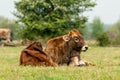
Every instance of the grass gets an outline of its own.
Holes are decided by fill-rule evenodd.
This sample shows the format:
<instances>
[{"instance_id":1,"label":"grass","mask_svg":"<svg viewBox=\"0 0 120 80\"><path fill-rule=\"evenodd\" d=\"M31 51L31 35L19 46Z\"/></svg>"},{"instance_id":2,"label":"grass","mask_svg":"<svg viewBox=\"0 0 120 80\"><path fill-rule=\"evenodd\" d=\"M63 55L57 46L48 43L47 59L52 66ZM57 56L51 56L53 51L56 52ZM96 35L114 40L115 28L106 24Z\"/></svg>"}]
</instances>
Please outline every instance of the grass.
<instances>
[{"instance_id":1,"label":"grass","mask_svg":"<svg viewBox=\"0 0 120 80\"><path fill-rule=\"evenodd\" d=\"M86 67L75 67L61 66L56 68L50 67L39 67L23 66L19 66L19 58L21 50L25 47L21 46L23 47L0 47L0 80L120 80L120 48L118 47L91 47L87 52L83 53L82 54L82 58L85 60L93 63L97 65L93 67L92 66Z\"/></svg>"}]
</instances>

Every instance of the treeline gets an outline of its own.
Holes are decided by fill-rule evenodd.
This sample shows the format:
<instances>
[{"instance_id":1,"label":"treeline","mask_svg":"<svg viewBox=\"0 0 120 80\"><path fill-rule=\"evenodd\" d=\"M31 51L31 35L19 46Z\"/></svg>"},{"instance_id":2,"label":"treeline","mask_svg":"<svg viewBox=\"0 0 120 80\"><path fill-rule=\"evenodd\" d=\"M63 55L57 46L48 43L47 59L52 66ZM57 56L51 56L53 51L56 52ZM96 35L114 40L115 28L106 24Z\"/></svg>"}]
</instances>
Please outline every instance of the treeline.
<instances>
[{"instance_id":1,"label":"treeline","mask_svg":"<svg viewBox=\"0 0 120 80\"><path fill-rule=\"evenodd\" d=\"M99 17L95 17L92 22L93 23L88 23L86 29L87 34L85 34L86 39L91 40L96 40L97 41L99 46L120 46L120 21L119 19L116 23L107 25L102 22Z\"/></svg>"},{"instance_id":2,"label":"treeline","mask_svg":"<svg viewBox=\"0 0 120 80\"><path fill-rule=\"evenodd\" d=\"M100 19L99 17L95 17L91 23L86 23L86 27L82 28L82 31L81 29L83 36L84 34L84 38L87 40L95 40L97 41L99 46L119 46L120 44L120 20L118 20L115 24L106 26L105 25ZM25 26L22 24L18 23L14 20L10 20L6 18L0 16L0 28L8 28L12 30L13 34L13 38L14 40L18 40L22 39L24 40L25 38L23 36ZM42 39L44 40L50 38L49 34L48 36L45 37L47 38L43 37L38 38L38 39ZM31 34L28 35L31 36ZM57 36L59 36L58 34Z\"/></svg>"},{"instance_id":3,"label":"treeline","mask_svg":"<svg viewBox=\"0 0 120 80\"><path fill-rule=\"evenodd\" d=\"M0 28L5 27L3 28L8 28L8 27L12 30L14 35L14 39L25 39L34 40L43 39L44 41L50 38L62 35L68 32L73 29L77 29L78 30L84 35L85 39L91 40L95 40L97 41L99 46L103 46L118 45L120 44L120 39L119 41L120 35L120 21L119 21L110 27L112 28L107 29L103 26L106 25L101 21L99 17L95 17L92 23L87 23L88 18L82 14L85 12L91 11L92 9L96 4L93 0L52 0L21 0L17 2L15 2L16 12L14 12L14 15L18 18L17 22L13 20L9 20L2 17L0 17Z\"/></svg>"}]
</instances>

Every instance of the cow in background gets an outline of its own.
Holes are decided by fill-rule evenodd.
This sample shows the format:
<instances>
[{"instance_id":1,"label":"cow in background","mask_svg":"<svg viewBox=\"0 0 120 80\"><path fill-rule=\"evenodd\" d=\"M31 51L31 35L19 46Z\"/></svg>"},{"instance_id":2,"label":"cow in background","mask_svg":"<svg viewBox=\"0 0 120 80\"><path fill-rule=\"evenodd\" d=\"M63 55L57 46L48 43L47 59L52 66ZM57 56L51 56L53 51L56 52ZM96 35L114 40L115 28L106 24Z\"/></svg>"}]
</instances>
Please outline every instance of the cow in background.
<instances>
[{"instance_id":1,"label":"cow in background","mask_svg":"<svg viewBox=\"0 0 120 80\"><path fill-rule=\"evenodd\" d=\"M9 43L12 42L12 31L9 29L1 28L0 31L0 42L1 40L5 40Z\"/></svg>"}]
</instances>

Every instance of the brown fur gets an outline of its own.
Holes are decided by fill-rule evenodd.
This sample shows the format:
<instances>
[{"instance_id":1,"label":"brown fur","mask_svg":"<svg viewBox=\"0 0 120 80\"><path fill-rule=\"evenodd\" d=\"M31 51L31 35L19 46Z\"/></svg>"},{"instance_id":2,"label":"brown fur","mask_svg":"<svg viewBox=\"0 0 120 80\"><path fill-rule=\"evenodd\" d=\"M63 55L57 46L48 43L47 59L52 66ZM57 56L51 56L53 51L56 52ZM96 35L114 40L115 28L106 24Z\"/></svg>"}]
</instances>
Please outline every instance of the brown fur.
<instances>
[{"instance_id":1,"label":"brown fur","mask_svg":"<svg viewBox=\"0 0 120 80\"><path fill-rule=\"evenodd\" d=\"M58 65L56 64L52 61L52 60L47 54L42 51L42 47L40 42L34 42L32 43L21 52L20 61L20 65L25 65L38 66L54 66L54 67Z\"/></svg>"},{"instance_id":2,"label":"brown fur","mask_svg":"<svg viewBox=\"0 0 120 80\"><path fill-rule=\"evenodd\" d=\"M59 65L67 64L71 66L78 66L80 61L81 61L81 58L80 53L82 50L82 48L85 44L83 37L79 32L80 31L74 30L71 31L67 34L63 36L58 37L48 40L45 50L46 54L47 52L49 56L50 55L54 62L58 64ZM77 63L76 60L73 58L76 57L77 57L78 61L77 59Z\"/></svg>"},{"instance_id":3,"label":"brown fur","mask_svg":"<svg viewBox=\"0 0 120 80\"><path fill-rule=\"evenodd\" d=\"M7 42L11 42L12 40L12 31L9 29L0 29L0 40L6 40Z\"/></svg>"}]
</instances>

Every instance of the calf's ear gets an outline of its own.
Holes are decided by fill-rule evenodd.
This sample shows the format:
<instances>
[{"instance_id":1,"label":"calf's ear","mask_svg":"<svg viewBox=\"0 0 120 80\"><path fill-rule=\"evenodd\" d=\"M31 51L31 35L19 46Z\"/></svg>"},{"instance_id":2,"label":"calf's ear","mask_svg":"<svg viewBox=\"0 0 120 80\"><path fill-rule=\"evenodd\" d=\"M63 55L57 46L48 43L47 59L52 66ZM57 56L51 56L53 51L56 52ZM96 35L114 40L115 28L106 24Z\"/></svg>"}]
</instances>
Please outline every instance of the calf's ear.
<instances>
[{"instance_id":1,"label":"calf's ear","mask_svg":"<svg viewBox=\"0 0 120 80\"><path fill-rule=\"evenodd\" d=\"M68 42L70 39L68 35L64 35L63 38L64 41Z\"/></svg>"}]
</instances>

